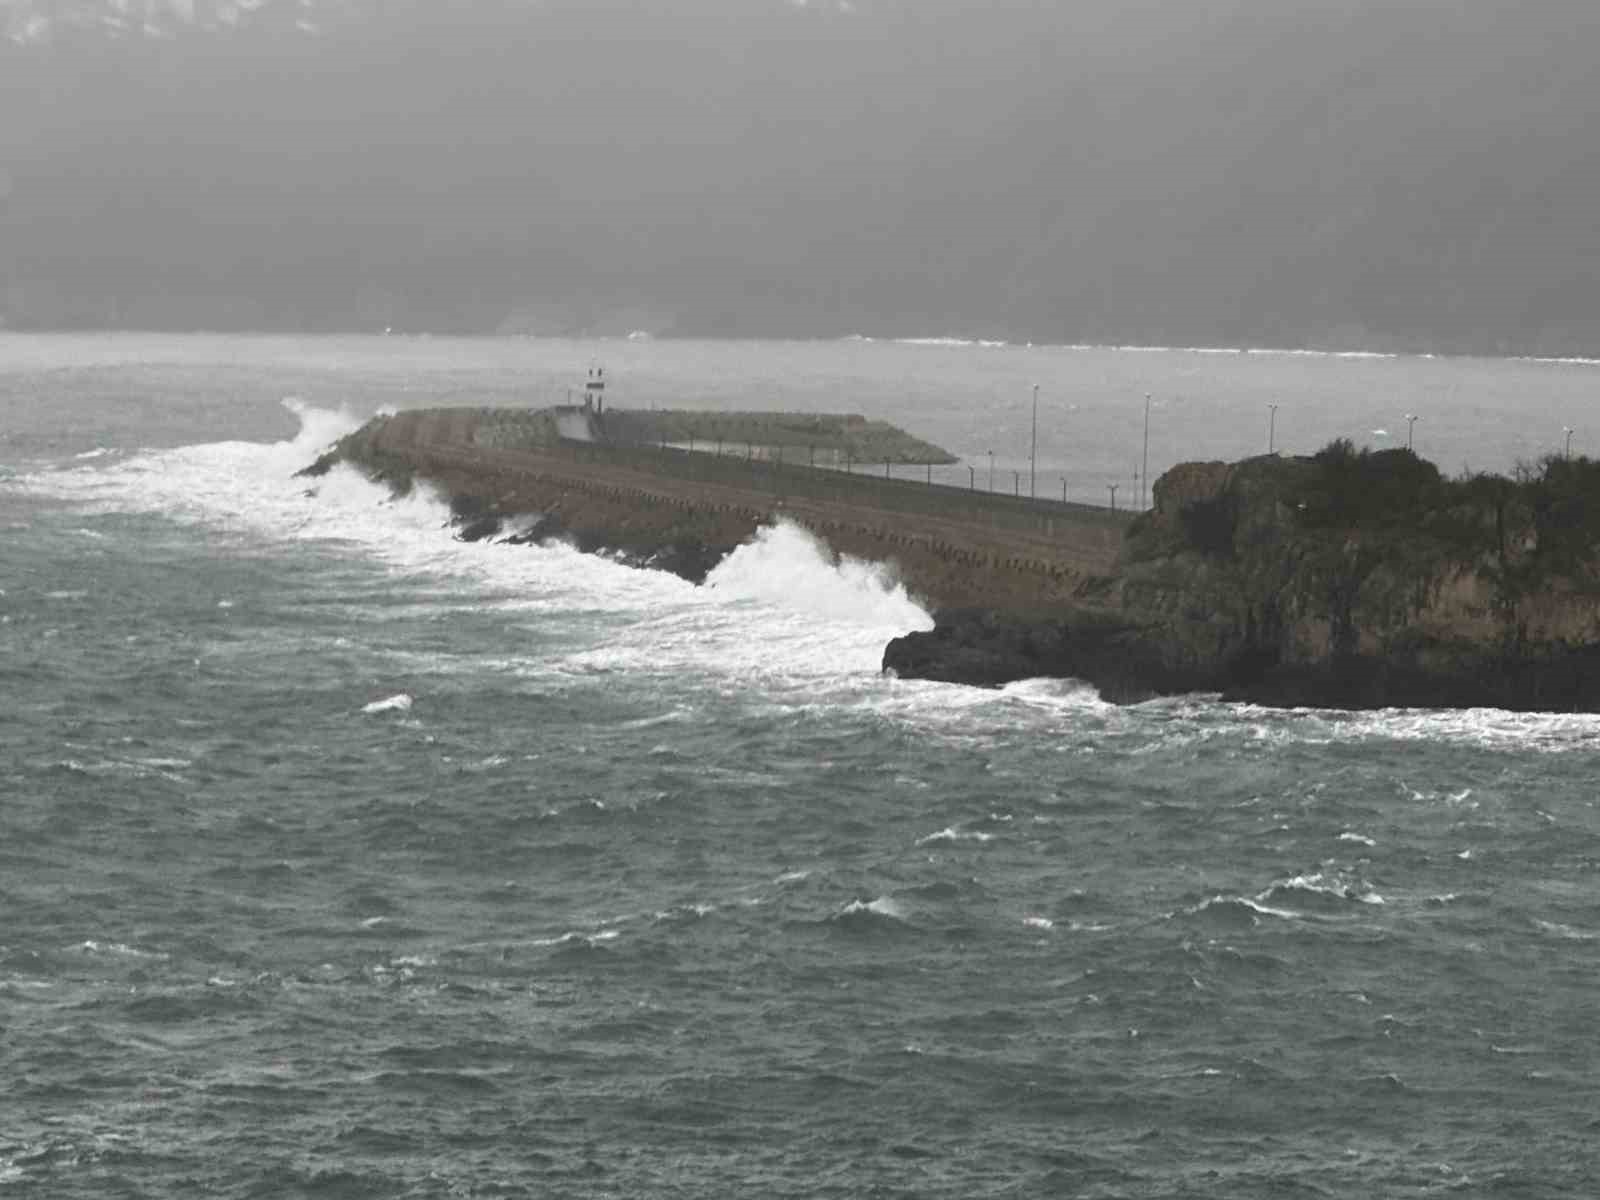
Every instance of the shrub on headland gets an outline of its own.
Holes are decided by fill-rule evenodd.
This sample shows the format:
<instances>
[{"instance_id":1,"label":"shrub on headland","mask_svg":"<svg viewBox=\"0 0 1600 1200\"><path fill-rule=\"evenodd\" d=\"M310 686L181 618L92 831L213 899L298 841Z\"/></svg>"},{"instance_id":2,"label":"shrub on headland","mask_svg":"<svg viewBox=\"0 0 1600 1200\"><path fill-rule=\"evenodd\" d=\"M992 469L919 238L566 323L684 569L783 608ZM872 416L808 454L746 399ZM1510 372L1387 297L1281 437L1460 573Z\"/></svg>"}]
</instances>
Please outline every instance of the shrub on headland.
<instances>
[{"instance_id":1,"label":"shrub on headland","mask_svg":"<svg viewBox=\"0 0 1600 1200\"><path fill-rule=\"evenodd\" d=\"M1347 439L1336 439L1308 458L1264 456L1232 465L1212 490L1192 489L1136 532L1140 543L1123 561L1133 563L1185 553L1199 556L1217 616L1249 650L1290 654L1297 637L1306 652L1340 658L1418 644L1421 630L1467 629L1474 609L1492 622L1505 653L1521 653L1530 640L1579 636L1592 622L1574 599L1600 597L1600 462L1552 455L1520 467L1510 476L1478 474L1449 479L1409 449L1359 450ZM1325 650L1304 644L1312 629L1326 630ZM1439 607L1448 587L1455 607Z\"/></svg>"}]
</instances>

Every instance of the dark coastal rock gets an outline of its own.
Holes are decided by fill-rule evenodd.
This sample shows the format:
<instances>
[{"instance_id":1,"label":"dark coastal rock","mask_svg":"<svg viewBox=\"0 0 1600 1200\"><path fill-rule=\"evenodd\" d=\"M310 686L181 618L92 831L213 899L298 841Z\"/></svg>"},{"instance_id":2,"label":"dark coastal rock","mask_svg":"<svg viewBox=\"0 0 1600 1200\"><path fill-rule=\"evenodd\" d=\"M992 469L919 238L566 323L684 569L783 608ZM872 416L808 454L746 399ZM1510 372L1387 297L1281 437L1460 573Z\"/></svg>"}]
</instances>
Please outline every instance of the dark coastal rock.
<instances>
[{"instance_id":1,"label":"dark coastal rock","mask_svg":"<svg viewBox=\"0 0 1600 1200\"><path fill-rule=\"evenodd\" d=\"M1336 662L1282 665L1256 679L1224 681L1222 699L1269 706L1361 710L1387 708L1484 708L1544 712L1600 712L1600 646L1587 645L1554 650L1545 647L1535 654L1484 653L1465 646L1453 662L1426 666L1364 654Z\"/></svg>"},{"instance_id":2,"label":"dark coastal rock","mask_svg":"<svg viewBox=\"0 0 1600 1200\"><path fill-rule=\"evenodd\" d=\"M455 535L457 540L465 542L475 542L491 539L501 531L502 523L498 515L491 514L474 518L458 526Z\"/></svg>"},{"instance_id":3,"label":"dark coastal rock","mask_svg":"<svg viewBox=\"0 0 1600 1200\"><path fill-rule=\"evenodd\" d=\"M630 567L668 572L699 586L729 551L695 539L678 539L662 544L628 535L626 531L586 530L574 531L556 514L518 514L513 518L488 510L481 498L455 495L451 501L456 540L467 542L498 540L511 545L542 545L565 540L584 553L603 555ZM508 524L526 522L531 517L533 522L515 533L501 537Z\"/></svg>"},{"instance_id":4,"label":"dark coastal rock","mask_svg":"<svg viewBox=\"0 0 1600 1200\"><path fill-rule=\"evenodd\" d=\"M1137 623L1086 610L1056 619L1022 619L990 610L953 610L936 614L934 630L914 632L892 640L886 647L881 667L902 677L993 687L1028 678L1073 678L1093 684L1109 702L1128 703L1183 691L1205 690L1209 680L1201 673L1169 660L1162 640Z\"/></svg>"},{"instance_id":5,"label":"dark coastal rock","mask_svg":"<svg viewBox=\"0 0 1600 1200\"><path fill-rule=\"evenodd\" d=\"M1093 685L1109 703L1133 703L1159 696L1201 692L1220 693L1222 700L1283 708L1299 707L1347 710L1489 707L1521 711L1600 712L1600 645L1583 645L1518 654L1460 644L1426 662L1403 656L1354 655L1332 660L1286 663L1270 652L1236 652L1207 661L1182 660L1181 640L1170 630L1119 622L1091 613L1060 619L1025 620L979 609L939 613L935 628L898 637L886 646L882 668L901 677L993 687L1028 678L1073 678Z\"/></svg>"},{"instance_id":6,"label":"dark coastal rock","mask_svg":"<svg viewBox=\"0 0 1600 1200\"><path fill-rule=\"evenodd\" d=\"M294 473L294 478L320 478L324 476L344 458L342 449L336 448L321 454L314 462Z\"/></svg>"}]
</instances>

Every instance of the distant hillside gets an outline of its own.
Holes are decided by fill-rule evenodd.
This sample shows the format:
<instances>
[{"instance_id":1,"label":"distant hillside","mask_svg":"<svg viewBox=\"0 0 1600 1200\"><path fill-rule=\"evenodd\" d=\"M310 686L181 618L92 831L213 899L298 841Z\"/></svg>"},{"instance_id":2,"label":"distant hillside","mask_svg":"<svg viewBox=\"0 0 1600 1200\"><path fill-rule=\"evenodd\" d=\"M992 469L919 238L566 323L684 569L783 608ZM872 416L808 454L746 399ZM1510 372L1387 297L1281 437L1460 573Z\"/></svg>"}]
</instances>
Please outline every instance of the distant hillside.
<instances>
[{"instance_id":1,"label":"distant hillside","mask_svg":"<svg viewBox=\"0 0 1600 1200\"><path fill-rule=\"evenodd\" d=\"M1277 0L1003 0L983 5L952 0L484 0L452 6L413 0L11 0L0 9L0 309L11 325L628 333L737 335L970 334L1050 341L1398 346L1447 350L1600 352L1600 77L1600 8L1570 0Z\"/></svg>"}]
</instances>

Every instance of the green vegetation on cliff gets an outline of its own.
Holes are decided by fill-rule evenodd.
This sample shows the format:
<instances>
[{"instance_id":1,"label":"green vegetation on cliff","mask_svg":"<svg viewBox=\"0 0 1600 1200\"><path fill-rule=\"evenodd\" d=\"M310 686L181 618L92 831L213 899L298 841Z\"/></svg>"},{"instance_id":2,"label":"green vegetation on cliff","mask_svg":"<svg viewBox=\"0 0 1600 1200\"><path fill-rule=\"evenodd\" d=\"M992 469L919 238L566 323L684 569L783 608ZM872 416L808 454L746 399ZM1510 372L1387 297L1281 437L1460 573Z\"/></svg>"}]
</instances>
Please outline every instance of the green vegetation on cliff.
<instances>
[{"instance_id":1,"label":"green vegetation on cliff","mask_svg":"<svg viewBox=\"0 0 1600 1200\"><path fill-rule=\"evenodd\" d=\"M1480 473L1451 479L1408 450L1361 451L1339 439L1309 458L1260 457L1235 464L1185 464L1155 483L1156 508L1131 527L1124 552L1124 604L1175 620L1196 659L1229 652L1269 662L1338 662L1366 654L1415 665L1489 654L1502 661L1535 657L1592 642L1600 635L1600 461L1552 456L1522 467L1510 478Z\"/></svg>"}]
</instances>

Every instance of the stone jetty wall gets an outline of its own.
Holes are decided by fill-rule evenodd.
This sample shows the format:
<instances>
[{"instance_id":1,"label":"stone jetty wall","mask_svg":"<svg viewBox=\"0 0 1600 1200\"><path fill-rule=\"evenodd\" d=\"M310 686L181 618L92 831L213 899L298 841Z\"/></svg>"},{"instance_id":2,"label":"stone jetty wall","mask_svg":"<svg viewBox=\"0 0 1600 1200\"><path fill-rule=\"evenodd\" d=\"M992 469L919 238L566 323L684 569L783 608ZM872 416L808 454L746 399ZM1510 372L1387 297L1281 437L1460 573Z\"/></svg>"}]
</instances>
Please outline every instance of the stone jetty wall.
<instances>
[{"instance_id":1,"label":"stone jetty wall","mask_svg":"<svg viewBox=\"0 0 1600 1200\"><path fill-rule=\"evenodd\" d=\"M369 427L343 442L340 455L383 477L426 479L465 509L503 515L540 513L582 545L615 549L643 559L656 550L674 548L702 561L727 553L772 521L785 518L809 529L838 554L888 563L915 596L934 608L978 606L1023 614L1044 611L1093 592L1114 567L1128 515L1082 506L1027 500L920 483L672 449L622 448L563 442L533 450L502 450L472 445L470 427L408 421L397 428Z\"/></svg>"}]
</instances>

